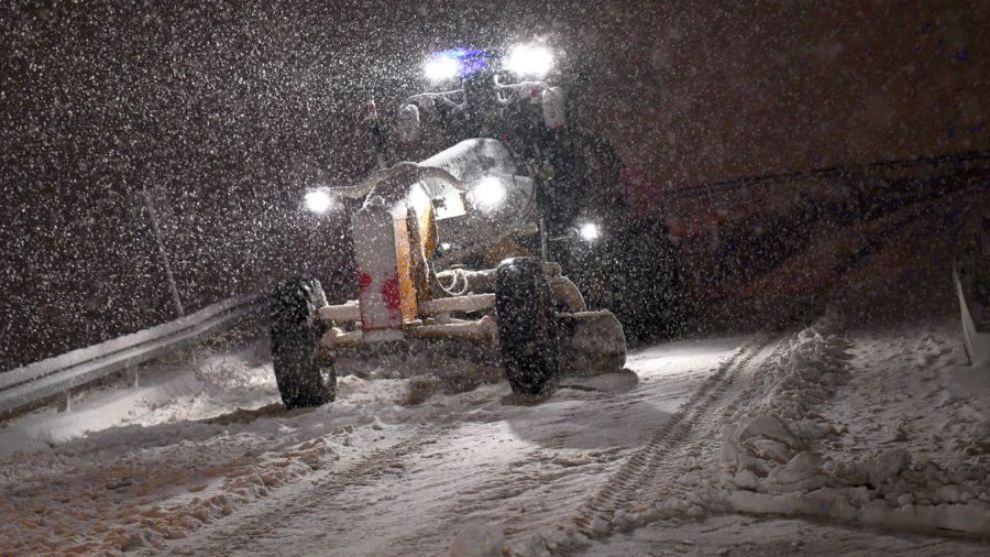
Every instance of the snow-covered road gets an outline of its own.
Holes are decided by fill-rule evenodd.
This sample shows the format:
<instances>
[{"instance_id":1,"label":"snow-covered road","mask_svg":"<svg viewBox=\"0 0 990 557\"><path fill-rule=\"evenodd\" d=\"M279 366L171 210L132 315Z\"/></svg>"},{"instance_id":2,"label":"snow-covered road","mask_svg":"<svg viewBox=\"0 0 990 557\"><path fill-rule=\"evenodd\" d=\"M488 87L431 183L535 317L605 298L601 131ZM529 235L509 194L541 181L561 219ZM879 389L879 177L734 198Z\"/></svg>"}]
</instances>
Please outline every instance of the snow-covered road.
<instances>
[{"instance_id":1,"label":"snow-covered road","mask_svg":"<svg viewBox=\"0 0 990 557\"><path fill-rule=\"evenodd\" d=\"M273 555L291 546L298 555L430 555L442 553L456 533L475 523L501 525L512 540L567 521L589 495L602 485L630 450L639 446L676 411L738 339L713 343L683 343L635 355L629 363L633 372L569 382L550 400L534 407L502 404L509 394L502 384L437 403L438 414L417 424L379 425L389 442L345 467L335 467L321 476L275 493L258 505L245 509L229 525L221 523L199 529L182 547L191 555Z\"/></svg>"},{"instance_id":2,"label":"snow-covered road","mask_svg":"<svg viewBox=\"0 0 990 557\"><path fill-rule=\"evenodd\" d=\"M487 384L467 393L435 394L419 405L404 405L412 379L363 379L352 375L341 378L339 401L316 410L286 412L279 407L269 365L260 359L264 346L162 365L150 383L137 389L117 388L86 394L67 415L48 409L19 419L0 430L0 444L8 454L2 474L4 524L0 533L18 553L46 548L80 552L121 549L156 552L167 547L178 553L270 555L295 546L297 554L344 555L431 554L443 551L460 528L472 523L502 523L513 539L567 519L598 486L603 485L629 452L643 444L745 338L736 337L711 340L681 341L631 354L627 372L584 379L566 379L558 393L538 406L516 405L505 383ZM25 503L36 507L37 512L22 513Z\"/></svg>"},{"instance_id":3,"label":"snow-covered road","mask_svg":"<svg viewBox=\"0 0 990 557\"><path fill-rule=\"evenodd\" d=\"M961 349L950 322L905 326L892 331L850 331L837 336L825 324L809 330L677 341L632 352L625 372L589 378L565 378L561 390L539 405L520 405L503 381L454 394L408 370L380 370L341 377L338 401L318 409L287 412L280 406L263 344L160 363L140 388L117 386L85 394L70 413L41 410L3 425L0 436L0 555L178 554L191 555L446 555L483 555L485 543L505 536L505 554L579 553L584 555L749 554L781 555L799 550L826 555L833 546L872 552L979 554L988 548L974 539L945 540L927 534L897 535L869 529L788 519L757 520L736 513L770 513L908 528L947 527L985 534L990 489L975 475L985 468L990 440L985 411L990 382L960 366ZM877 479L870 451L902 449L915 459ZM939 407L939 418L933 419L919 400Z\"/></svg>"}]
</instances>

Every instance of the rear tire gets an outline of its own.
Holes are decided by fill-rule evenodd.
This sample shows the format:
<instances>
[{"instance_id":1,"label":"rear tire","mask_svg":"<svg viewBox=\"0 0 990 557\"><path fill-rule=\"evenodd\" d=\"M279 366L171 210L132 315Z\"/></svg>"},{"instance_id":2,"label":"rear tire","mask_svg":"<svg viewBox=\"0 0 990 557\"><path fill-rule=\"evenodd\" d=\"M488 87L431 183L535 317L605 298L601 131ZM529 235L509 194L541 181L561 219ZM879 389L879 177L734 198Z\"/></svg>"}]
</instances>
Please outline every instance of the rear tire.
<instances>
[{"instance_id":1,"label":"rear tire","mask_svg":"<svg viewBox=\"0 0 990 557\"><path fill-rule=\"evenodd\" d=\"M552 294L540 261L530 257L521 257L507 260L500 264L496 273L495 304L501 360L507 379L516 394L538 396L551 393L556 387L560 371L560 364L557 325Z\"/></svg>"},{"instance_id":2,"label":"rear tire","mask_svg":"<svg viewBox=\"0 0 990 557\"><path fill-rule=\"evenodd\" d=\"M326 327L317 319L316 310L326 304L326 298L319 281L312 279L293 279L280 284L274 289L270 305L271 327L271 349L276 380L283 403L287 408L319 406L334 400L336 391L336 378L332 360L321 358L318 348L318 342Z\"/></svg>"}]
</instances>

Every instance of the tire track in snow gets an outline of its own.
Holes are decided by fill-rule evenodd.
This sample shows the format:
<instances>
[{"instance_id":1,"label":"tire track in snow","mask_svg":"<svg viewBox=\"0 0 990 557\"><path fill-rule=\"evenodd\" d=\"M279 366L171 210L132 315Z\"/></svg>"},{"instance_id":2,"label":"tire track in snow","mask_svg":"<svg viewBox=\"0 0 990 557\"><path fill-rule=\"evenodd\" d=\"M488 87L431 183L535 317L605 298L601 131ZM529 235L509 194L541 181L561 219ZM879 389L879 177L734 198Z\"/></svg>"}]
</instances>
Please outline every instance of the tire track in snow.
<instances>
[{"instance_id":1,"label":"tire track in snow","mask_svg":"<svg viewBox=\"0 0 990 557\"><path fill-rule=\"evenodd\" d=\"M714 406L723 399L729 388L742 370L748 367L757 355L764 354L764 359L770 354L765 350L771 343L771 338L765 334L759 334L741 347L729 358L718 367L684 405L659 428L648 443L629 457L616 474L585 503L571 519L581 532L589 536L600 535L608 532L616 517L628 511L643 511L653 504L653 497L642 498L643 491L651 488L668 455L688 440L691 432L707 420L715 419L711 413Z\"/></svg>"},{"instance_id":2,"label":"tire track in snow","mask_svg":"<svg viewBox=\"0 0 990 557\"><path fill-rule=\"evenodd\" d=\"M294 530L293 524L299 522L335 501L335 497L347 490L373 482L379 477L403 466L402 461L406 456L421 451L432 444L454 426L444 424L427 426L417 431L407 438L390 446L377 449L344 470L331 470L314 482L304 481L285 488L245 510L231 515L231 519L190 537L189 542L172 548L172 553L183 555L230 555L249 550L261 540ZM342 514L340 518L351 526L347 516ZM329 530L335 524L325 524ZM264 507L259 511L254 511L259 506Z\"/></svg>"},{"instance_id":3,"label":"tire track in snow","mask_svg":"<svg viewBox=\"0 0 990 557\"><path fill-rule=\"evenodd\" d=\"M720 441L724 425L740 418L739 410L761 393L761 383L768 375L772 375L770 368L778 355L789 347L789 340L793 334L782 334L758 349L759 354L746 364L739 367L732 382L716 405L694 426L690 438L675 447L660 463L653 477L669 479L674 481L655 481L648 488L648 495L640 499L650 504L678 497L686 501L703 486L716 486L720 467L721 443L712 440Z\"/></svg>"},{"instance_id":4,"label":"tire track in snow","mask_svg":"<svg viewBox=\"0 0 990 557\"><path fill-rule=\"evenodd\" d=\"M523 458L477 460L474 474L461 474L446 487L451 496L435 510L435 518L410 535L397 540L395 546L403 549L386 555L433 555L450 543L453 536L471 523L500 524L509 540L559 524L567 519L572 509L588 496L589 486L601 483L609 470L614 469L625 449L613 448L586 450L566 447L562 441L550 438L545 446L531 447ZM452 453L461 449L463 440L471 435L470 428L458 439L452 439L445 451ZM449 454L445 460L453 460Z\"/></svg>"},{"instance_id":5,"label":"tire track in snow","mask_svg":"<svg viewBox=\"0 0 990 557\"><path fill-rule=\"evenodd\" d=\"M668 392L664 375L631 391L564 392L555 404L521 411L497 404L495 410L453 422L448 428L421 426L406 434L407 440L369 455L342 471L321 473L315 486L312 479L287 485L260 501L198 532L176 548L178 554L247 556L276 554L290 546L296 555L416 555L441 553L455 534L470 523L501 524L510 542L568 521L591 493L606 482L630 453L649 441L658 421L676 415L676 402L698 399L698 387L709 385L714 358L705 367L684 375L698 375L689 389L683 376L668 384L678 386L675 393Z\"/></svg>"},{"instance_id":6,"label":"tire track in snow","mask_svg":"<svg viewBox=\"0 0 990 557\"><path fill-rule=\"evenodd\" d=\"M381 555L436 555L455 534L471 523L500 524L510 544L569 521L577 508L619 468L629 454L648 441L660 415L666 420L675 413L676 407L664 412L657 411L657 405L669 400L687 401L712 372L699 370L676 373L677 381L662 375L631 390L618 392L592 391L576 395L582 404L555 413L551 421L528 423L523 443L517 449L527 451L524 458L513 457L506 461L496 458L475 461L477 468L470 474L454 474L446 488L451 495L445 503L432 508L436 518L408 536L397 539L396 544L403 552L389 552ZM457 438L451 437L444 441L444 452L464 452L460 441L473 434L492 443L511 443L512 439L502 437L505 432L487 432L466 427ZM591 425L592 419L603 431L600 438L591 443L582 427ZM609 436L607 431L615 429L618 422L626 433L618 438ZM685 379L696 375L701 376L689 390L682 384ZM537 430L558 428L558 432L541 435ZM679 386L673 393L664 388L665 384Z\"/></svg>"}]
</instances>

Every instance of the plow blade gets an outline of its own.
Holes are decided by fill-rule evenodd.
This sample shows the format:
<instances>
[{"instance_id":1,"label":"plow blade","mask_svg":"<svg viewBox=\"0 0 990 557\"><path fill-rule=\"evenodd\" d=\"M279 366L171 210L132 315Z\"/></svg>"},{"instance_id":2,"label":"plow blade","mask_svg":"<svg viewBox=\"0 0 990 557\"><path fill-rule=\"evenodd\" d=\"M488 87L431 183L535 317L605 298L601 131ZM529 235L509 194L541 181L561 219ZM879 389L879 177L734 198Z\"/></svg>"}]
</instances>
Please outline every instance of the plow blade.
<instances>
[{"instance_id":1,"label":"plow blade","mask_svg":"<svg viewBox=\"0 0 990 557\"><path fill-rule=\"evenodd\" d=\"M572 313L557 314L562 372L566 375L587 376L621 370L625 364L626 352L626 342L622 327L615 315L606 310Z\"/></svg>"}]
</instances>

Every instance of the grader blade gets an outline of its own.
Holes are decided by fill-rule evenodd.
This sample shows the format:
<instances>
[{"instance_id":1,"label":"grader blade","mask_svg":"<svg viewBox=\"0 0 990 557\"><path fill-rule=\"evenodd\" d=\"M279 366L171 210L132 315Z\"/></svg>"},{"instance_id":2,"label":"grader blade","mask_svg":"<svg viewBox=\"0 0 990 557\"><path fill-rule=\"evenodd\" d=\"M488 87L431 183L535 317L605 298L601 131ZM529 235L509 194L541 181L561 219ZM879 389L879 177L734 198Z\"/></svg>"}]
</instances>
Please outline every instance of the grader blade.
<instances>
[{"instance_id":1,"label":"grader blade","mask_svg":"<svg viewBox=\"0 0 990 557\"><path fill-rule=\"evenodd\" d=\"M567 375L588 376L621 370L625 364L626 350L626 342L622 326L614 314L606 310L557 314L558 334L563 373Z\"/></svg>"}]
</instances>

